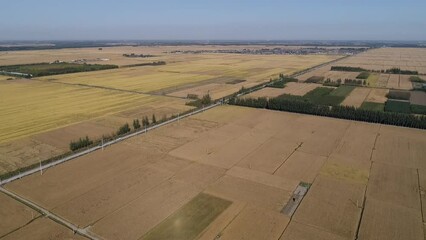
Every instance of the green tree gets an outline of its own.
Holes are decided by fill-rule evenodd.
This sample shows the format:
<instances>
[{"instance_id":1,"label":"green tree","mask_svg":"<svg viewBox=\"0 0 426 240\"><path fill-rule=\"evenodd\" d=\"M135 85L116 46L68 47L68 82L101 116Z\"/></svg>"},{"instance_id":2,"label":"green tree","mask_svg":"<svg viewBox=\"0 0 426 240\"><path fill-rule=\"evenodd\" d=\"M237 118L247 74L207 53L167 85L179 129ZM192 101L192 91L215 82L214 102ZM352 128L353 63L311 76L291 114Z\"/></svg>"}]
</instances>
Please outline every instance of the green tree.
<instances>
[{"instance_id":1,"label":"green tree","mask_svg":"<svg viewBox=\"0 0 426 240\"><path fill-rule=\"evenodd\" d=\"M157 121L156 120L155 114L153 114L152 117L152 122L154 125Z\"/></svg>"},{"instance_id":2,"label":"green tree","mask_svg":"<svg viewBox=\"0 0 426 240\"><path fill-rule=\"evenodd\" d=\"M135 130L140 128L141 126L139 120L140 119L135 119L133 122L133 126Z\"/></svg>"}]
</instances>

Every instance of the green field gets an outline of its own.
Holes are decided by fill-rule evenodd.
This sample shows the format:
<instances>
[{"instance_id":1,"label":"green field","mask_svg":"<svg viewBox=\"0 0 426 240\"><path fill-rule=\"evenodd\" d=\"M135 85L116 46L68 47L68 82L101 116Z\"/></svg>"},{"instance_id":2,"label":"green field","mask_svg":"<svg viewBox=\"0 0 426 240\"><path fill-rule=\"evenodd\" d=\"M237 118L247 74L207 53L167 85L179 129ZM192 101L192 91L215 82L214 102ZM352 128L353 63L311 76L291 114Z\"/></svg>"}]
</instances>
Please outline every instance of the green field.
<instances>
[{"instance_id":1,"label":"green field","mask_svg":"<svg viewBox=\"0 0 426 240\"><path fill-rule=\"evenodd\" d=\"M385 111L388 112L408 113L410 113L411 112L410 107L410 102L406 101L388 100L385 105Z\"/></svg>"},{"instance_id":2,"label":"green field","mask_svg":"<svg viewBox=\"0 0 426 240\"><path fill-rule=\"evenodd\" d=\"M145 235L142 239L154 240L159 239L187 240L196 238L204 229L226 209L230 206L231 202L223 199L206 194L201 193L184 206L162 222Z\"/></svg>"},{"instance_id":3,"label":"green field","mask_svg":"<svg viewBox=\"0 0 426 240\"><path fill-rule=\"evenodd\" d=\"M333 96L346 97L357 87L353 86L342 85L331 92L330 95Z\"/></svg>"},{"instance_id":4,"label":"green field","mask_svg":"<svg viewBox=\"0 0 426 240\"><path fill-rule=\"evenodd\" d=\"M355 78L360 79L368 79L370 75L370 73L368 72L363 72L361 73Z\"/></svg>"},{"instance_id":5,"label":"green field","mask_svg":"<svg viewBox=\"0 0 426 240\"><path fill-rule=\"evenodd\" d=\"M310 102L321 105L336 106L340 104L350 93L355 87L353 86L341 86L335 89L331 88L321 87L315 89L310 92L309 92L303 97L306 99Z\"/></svg>"},{"instance_id":6,"label":"green field","mask_svg":"<svg viewBox=\"0 0 426 240\"><path fill-rule=\"evenodd\" d=\"M413 104L411 106L410 105L411 113L416 114L421 114L426 115L426 106Z\"/></svg>"},{"instance_id":7,"label":"green field","mask_svg":"<svg viewBox=\"0 0 426 240\"><path fill-rule=\"evenodd\" d=\"M33 75L31 77L37 77L53 75L71 73L92 71L103 70L107 69L118 68L118 66L112 65L87 64L81 64L60 62L58 63L44 63L30 64L20 65L0 66L0 71L9 72L14 72Z\"/></svg>"},{"instance_id":8,"label":"green field","mask_svg":"<svg viewBox=\"0 0 426 240\"><path fill-rule=\"evenodd\" d=\"M381 103L369 102L363 102L360 108L364 110L376 111L380 111L383 112L384 110L385 104Z\"/></svg>"}]
</instances>

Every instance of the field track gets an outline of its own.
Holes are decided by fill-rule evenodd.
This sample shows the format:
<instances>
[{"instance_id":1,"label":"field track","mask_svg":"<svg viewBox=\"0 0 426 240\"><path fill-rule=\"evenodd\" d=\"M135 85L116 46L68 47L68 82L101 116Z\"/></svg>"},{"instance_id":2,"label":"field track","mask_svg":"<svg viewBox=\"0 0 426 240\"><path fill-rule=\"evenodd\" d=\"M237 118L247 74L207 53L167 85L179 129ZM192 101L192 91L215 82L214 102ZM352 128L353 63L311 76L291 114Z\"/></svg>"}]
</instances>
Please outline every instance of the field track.
<instances>
[{"instance_id":1,"label":"field track","mask_svg":"<svg viewBox=\"0 0 426 240\"><path fill-rule=\"evenodd\" d=\"M30 207L36 210L52 220L61 224L79 234L92 240L96 240L99 239L95 237L90 234L84 229L82 229L76 226L70 222L60 217L30 201L1 187L0 188L0 192L1 192Z\"/></svg>"}]
</instances>

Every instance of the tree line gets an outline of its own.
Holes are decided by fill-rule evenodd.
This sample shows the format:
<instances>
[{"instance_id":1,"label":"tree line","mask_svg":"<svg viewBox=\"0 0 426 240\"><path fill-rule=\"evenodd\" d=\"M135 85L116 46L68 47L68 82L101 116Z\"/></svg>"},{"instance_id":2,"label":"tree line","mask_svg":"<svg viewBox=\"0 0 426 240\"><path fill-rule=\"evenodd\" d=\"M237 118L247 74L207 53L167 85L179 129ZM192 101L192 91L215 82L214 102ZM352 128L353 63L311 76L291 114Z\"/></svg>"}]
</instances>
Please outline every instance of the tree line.
<instances>
[{"instance_id":1,"label":"tree line","mask_svg":"<svg viewBox=\"0 0 426 240\"><path fill-rule=\"evenodd\" d=\"M229 102L229 104L249 107L270 109L273 110L284 111L307 114L352 120L383 124L407 127L413 128L426 129L426 116L417 116L409 114L384 112L366 110L348 106L331 106L319 105L314 103L302 101L284 99L282 98L273 98L269 99L263 98L248 98L244 99L240 98L232 98Z\"/></svg>"},{"instance_id":2,"label":"tree line","mask_svg":"<svg viewBox=\"0 0 426 240\"><path fill-rule=\"evenodd\" d=\"M148 117L144 116L141 120L141 121L138 119L134 119L132 124L135 131L139 130L142 127L147 127L151 125L157 124L157 120L155 114L153 114L150 121ZM71 141L69 146L71 151L75 151L81 149L94 145L94 141L90 140L88 136L84 137L86 138L80 138L79 140L75 141ZM102 139L106 140L110 140L115 138L115 136L121 136L133 131L128 123L126 123L119 127L119 129L111 136L103 136ZM161 121L165 121L166 120L166 116L165 115ZM100 140L97 140L96 143L100 143Z\"/></svg>"}]
</instances>

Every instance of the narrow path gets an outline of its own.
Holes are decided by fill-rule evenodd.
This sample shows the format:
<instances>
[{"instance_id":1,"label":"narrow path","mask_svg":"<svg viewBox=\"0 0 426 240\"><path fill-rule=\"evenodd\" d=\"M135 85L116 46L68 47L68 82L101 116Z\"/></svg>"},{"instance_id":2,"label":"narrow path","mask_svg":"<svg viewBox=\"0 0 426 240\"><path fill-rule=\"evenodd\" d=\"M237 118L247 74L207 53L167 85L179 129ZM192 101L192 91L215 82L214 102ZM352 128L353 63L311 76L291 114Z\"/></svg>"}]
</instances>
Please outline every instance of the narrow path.
<instances>
[{"instance_id":1,"label":"narrow path","mask_svg":"<svg viewBox=\"0 0 426 240\"><path fill-rule=\"evenodd\" d=\"M0 192L1 192L30 207L36 210L46 217L47 217L56 222L70 229L75 233L77 233L83 236L92 240L98 240L98 238L89 233L87 230L79 228L79 227L53 213L42 207L20 196L1 187L0 188Z\"/></svg>"}]
</instances>

